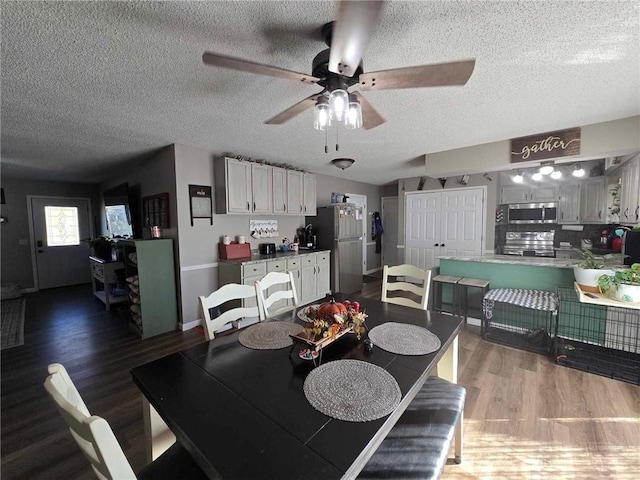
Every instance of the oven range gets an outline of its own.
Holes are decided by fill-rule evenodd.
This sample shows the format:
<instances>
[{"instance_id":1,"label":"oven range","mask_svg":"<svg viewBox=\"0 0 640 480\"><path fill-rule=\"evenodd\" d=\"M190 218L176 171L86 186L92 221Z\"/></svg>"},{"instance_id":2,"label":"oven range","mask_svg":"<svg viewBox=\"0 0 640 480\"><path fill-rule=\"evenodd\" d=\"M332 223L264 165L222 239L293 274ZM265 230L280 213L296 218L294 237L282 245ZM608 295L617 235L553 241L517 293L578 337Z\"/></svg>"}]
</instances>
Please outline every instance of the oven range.
<instances>
[{"instance_id":1,"label":"oven range","mask_svg":"<svg viewBox=\"0 0 640 480\"><path fill-rule=\"evenodd\" d=\"M554 246L554 241L555 231L527 232L519 232L507 231L505 244L502 250L502 254L509 255L530 256L551 257L555 257Z\"/></svg>"}]
</instances>

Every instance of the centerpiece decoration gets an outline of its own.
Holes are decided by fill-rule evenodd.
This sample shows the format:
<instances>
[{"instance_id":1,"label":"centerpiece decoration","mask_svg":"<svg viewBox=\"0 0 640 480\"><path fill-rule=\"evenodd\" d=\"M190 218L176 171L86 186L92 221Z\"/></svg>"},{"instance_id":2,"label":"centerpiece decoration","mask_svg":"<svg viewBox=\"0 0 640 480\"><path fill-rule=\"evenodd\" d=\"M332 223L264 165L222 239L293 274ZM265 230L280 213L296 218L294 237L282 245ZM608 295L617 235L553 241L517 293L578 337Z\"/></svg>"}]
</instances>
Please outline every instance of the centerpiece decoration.
<instances>
[{"instance_id":1,"label":"centerpiece decoration","mask_svg":"<svg viewBox=\"0 0 640 480\"><path fill-rule=\"evenodd\" d=\"M365 321L367 314L360 310L359 302L351 302L347 300L343 302L337 302L333 300L317 305L313 305L305 308L302 317L309 322L298 335L291 336L294 340L303 341L317 350L331 343L345 334L352 332L356 334L359 340L365 329Z\"/></svg>"}]
</instances>

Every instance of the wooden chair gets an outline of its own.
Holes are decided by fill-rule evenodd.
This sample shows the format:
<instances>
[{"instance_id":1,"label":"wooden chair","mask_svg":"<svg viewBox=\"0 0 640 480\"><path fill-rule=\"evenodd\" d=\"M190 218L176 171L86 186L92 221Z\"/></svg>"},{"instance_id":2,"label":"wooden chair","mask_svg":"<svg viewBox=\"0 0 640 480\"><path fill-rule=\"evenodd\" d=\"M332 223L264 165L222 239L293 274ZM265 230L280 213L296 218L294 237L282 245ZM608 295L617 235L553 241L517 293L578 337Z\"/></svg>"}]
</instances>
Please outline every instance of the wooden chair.
<instances>
[{"instance_id":1,"label":"wooden chair","mask_svg":"<svg viewBox=\"0 0 640 480\"><path fill-rule=\"evenodd\" d=\"M298 298L295 286L294 278L292 272L271 272L260 280L256 282L256 287L261 321L288 311L295 310L298 305ZM283 300L291 300L291 304L277 308L274 304ZM271 288L273 292L267 296L267 290Z\"/></svg>"},{"instance_id":2,"label":"wooden chair","mask_svg":"<svg viewBox=\"0 0 640 480\"><path fill-rule=\"evenodd\" d=\"M206 339L211 340L215 337L214 332L218 330L228 323L235 322L245 317L259 317L259 312L256 297L256 287L254 286L231 283L223 286L206 297L204 296L199 296L199 300L202 311L204 322L203 326ZM243 301L252 299L256 302L255 306L236 307L222 313L214 319L211 318L210 309L216 308L226 302L236 300Z\"/></svg>"},{"instance_id":3,"label":"wooden chair","mask_svg":"<svg viewBox=\"0 0 640 480\"><path fill-rule=\"evenodd\" d=\"M384 266L383 273L383 280L381 301L426 310L428 301L431 279L431 270L426 271L409 264L403 264L395 266ZM419 301L404 297L389 297L388 293L392 291L399 291L410 292L420 299ZM407 277L418 279L422 282L422 285L408 282ZM403 281L396 280L392 282L388 281L390 276L395 277L405 277Z\"/></svg>"},{"instance_id":4,"label":"wooden chair","mask_svg":"<svg viewBox=\"0 0 640 480\"><path fill-rule=\"evenodd\" d=\"M202 479L207 478L197 465L188 452L181 447L177 442L157 459L142 469L136 477L107 421L98 416L91 416L86 406L64 367L60 364L50 364L48 368L49 375L43 385L55 403L67 424L73 437L100 480L157 479L190 478Z\"/></svg>"}]
</instances>

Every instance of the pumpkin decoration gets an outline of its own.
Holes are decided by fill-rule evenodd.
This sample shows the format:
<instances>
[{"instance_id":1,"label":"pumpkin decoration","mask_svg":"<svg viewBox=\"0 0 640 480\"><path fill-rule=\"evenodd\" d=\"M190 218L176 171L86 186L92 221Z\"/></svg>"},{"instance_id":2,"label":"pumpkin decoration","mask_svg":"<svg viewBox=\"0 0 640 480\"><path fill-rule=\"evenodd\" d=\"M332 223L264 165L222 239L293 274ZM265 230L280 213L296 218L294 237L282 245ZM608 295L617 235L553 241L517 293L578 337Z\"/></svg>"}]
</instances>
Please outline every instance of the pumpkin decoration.
<instances>
[{"instance_id":1,"label":"pumpkin decoration","mask_svg":"<svg viewBox=\"0 0 640 480\"><path fill-rule=\"evenodd\" d=\"M332 317L336 314L340 315L346 313L347 313L347 309L343 303L337 302L333 299L329 302L325 302L320 305L318 309L318 316L321 318Z\"/></svg>"}]
</instances>

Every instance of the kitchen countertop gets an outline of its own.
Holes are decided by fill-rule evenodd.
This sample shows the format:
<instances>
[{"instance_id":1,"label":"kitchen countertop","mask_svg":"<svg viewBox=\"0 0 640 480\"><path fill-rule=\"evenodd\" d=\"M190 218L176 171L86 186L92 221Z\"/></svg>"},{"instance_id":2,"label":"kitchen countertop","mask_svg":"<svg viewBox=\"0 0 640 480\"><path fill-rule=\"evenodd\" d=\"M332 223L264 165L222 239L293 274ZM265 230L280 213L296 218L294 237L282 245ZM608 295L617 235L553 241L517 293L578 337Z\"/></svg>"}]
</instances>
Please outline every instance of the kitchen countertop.
<instances>
[{"instance_id":1,"label":"kitchen countertop","mask_svg":"<svg viewBox=\"0 0 640 480\"><path fill-rule=\"evenodd\" d=\"M323 252L330 252L330 250L324 249L317 249L315 250L303 250L296 252L286 252L284 253L280 252L270 255L263 255L256 252L252 252L252 256L250 257L234 259L219 259L218 262L230 264L245 265L253 264L271 260L276 260L294 257L301 257L315 254Z\"/></svg>"},{"instance_id":2,"label":"kitchen countertop","mask_svg":"<svg viewBox=\"0 0 640 480\"><path fill-rule=\"evenodd\" d=\"M579 259L563 259L544 257L536 257L490 254L475 256L443 256L437 257L441 260L451 260L471 262L520 265L546 267L572 269L578 263Z\"/></svg>"}]
</instances>

